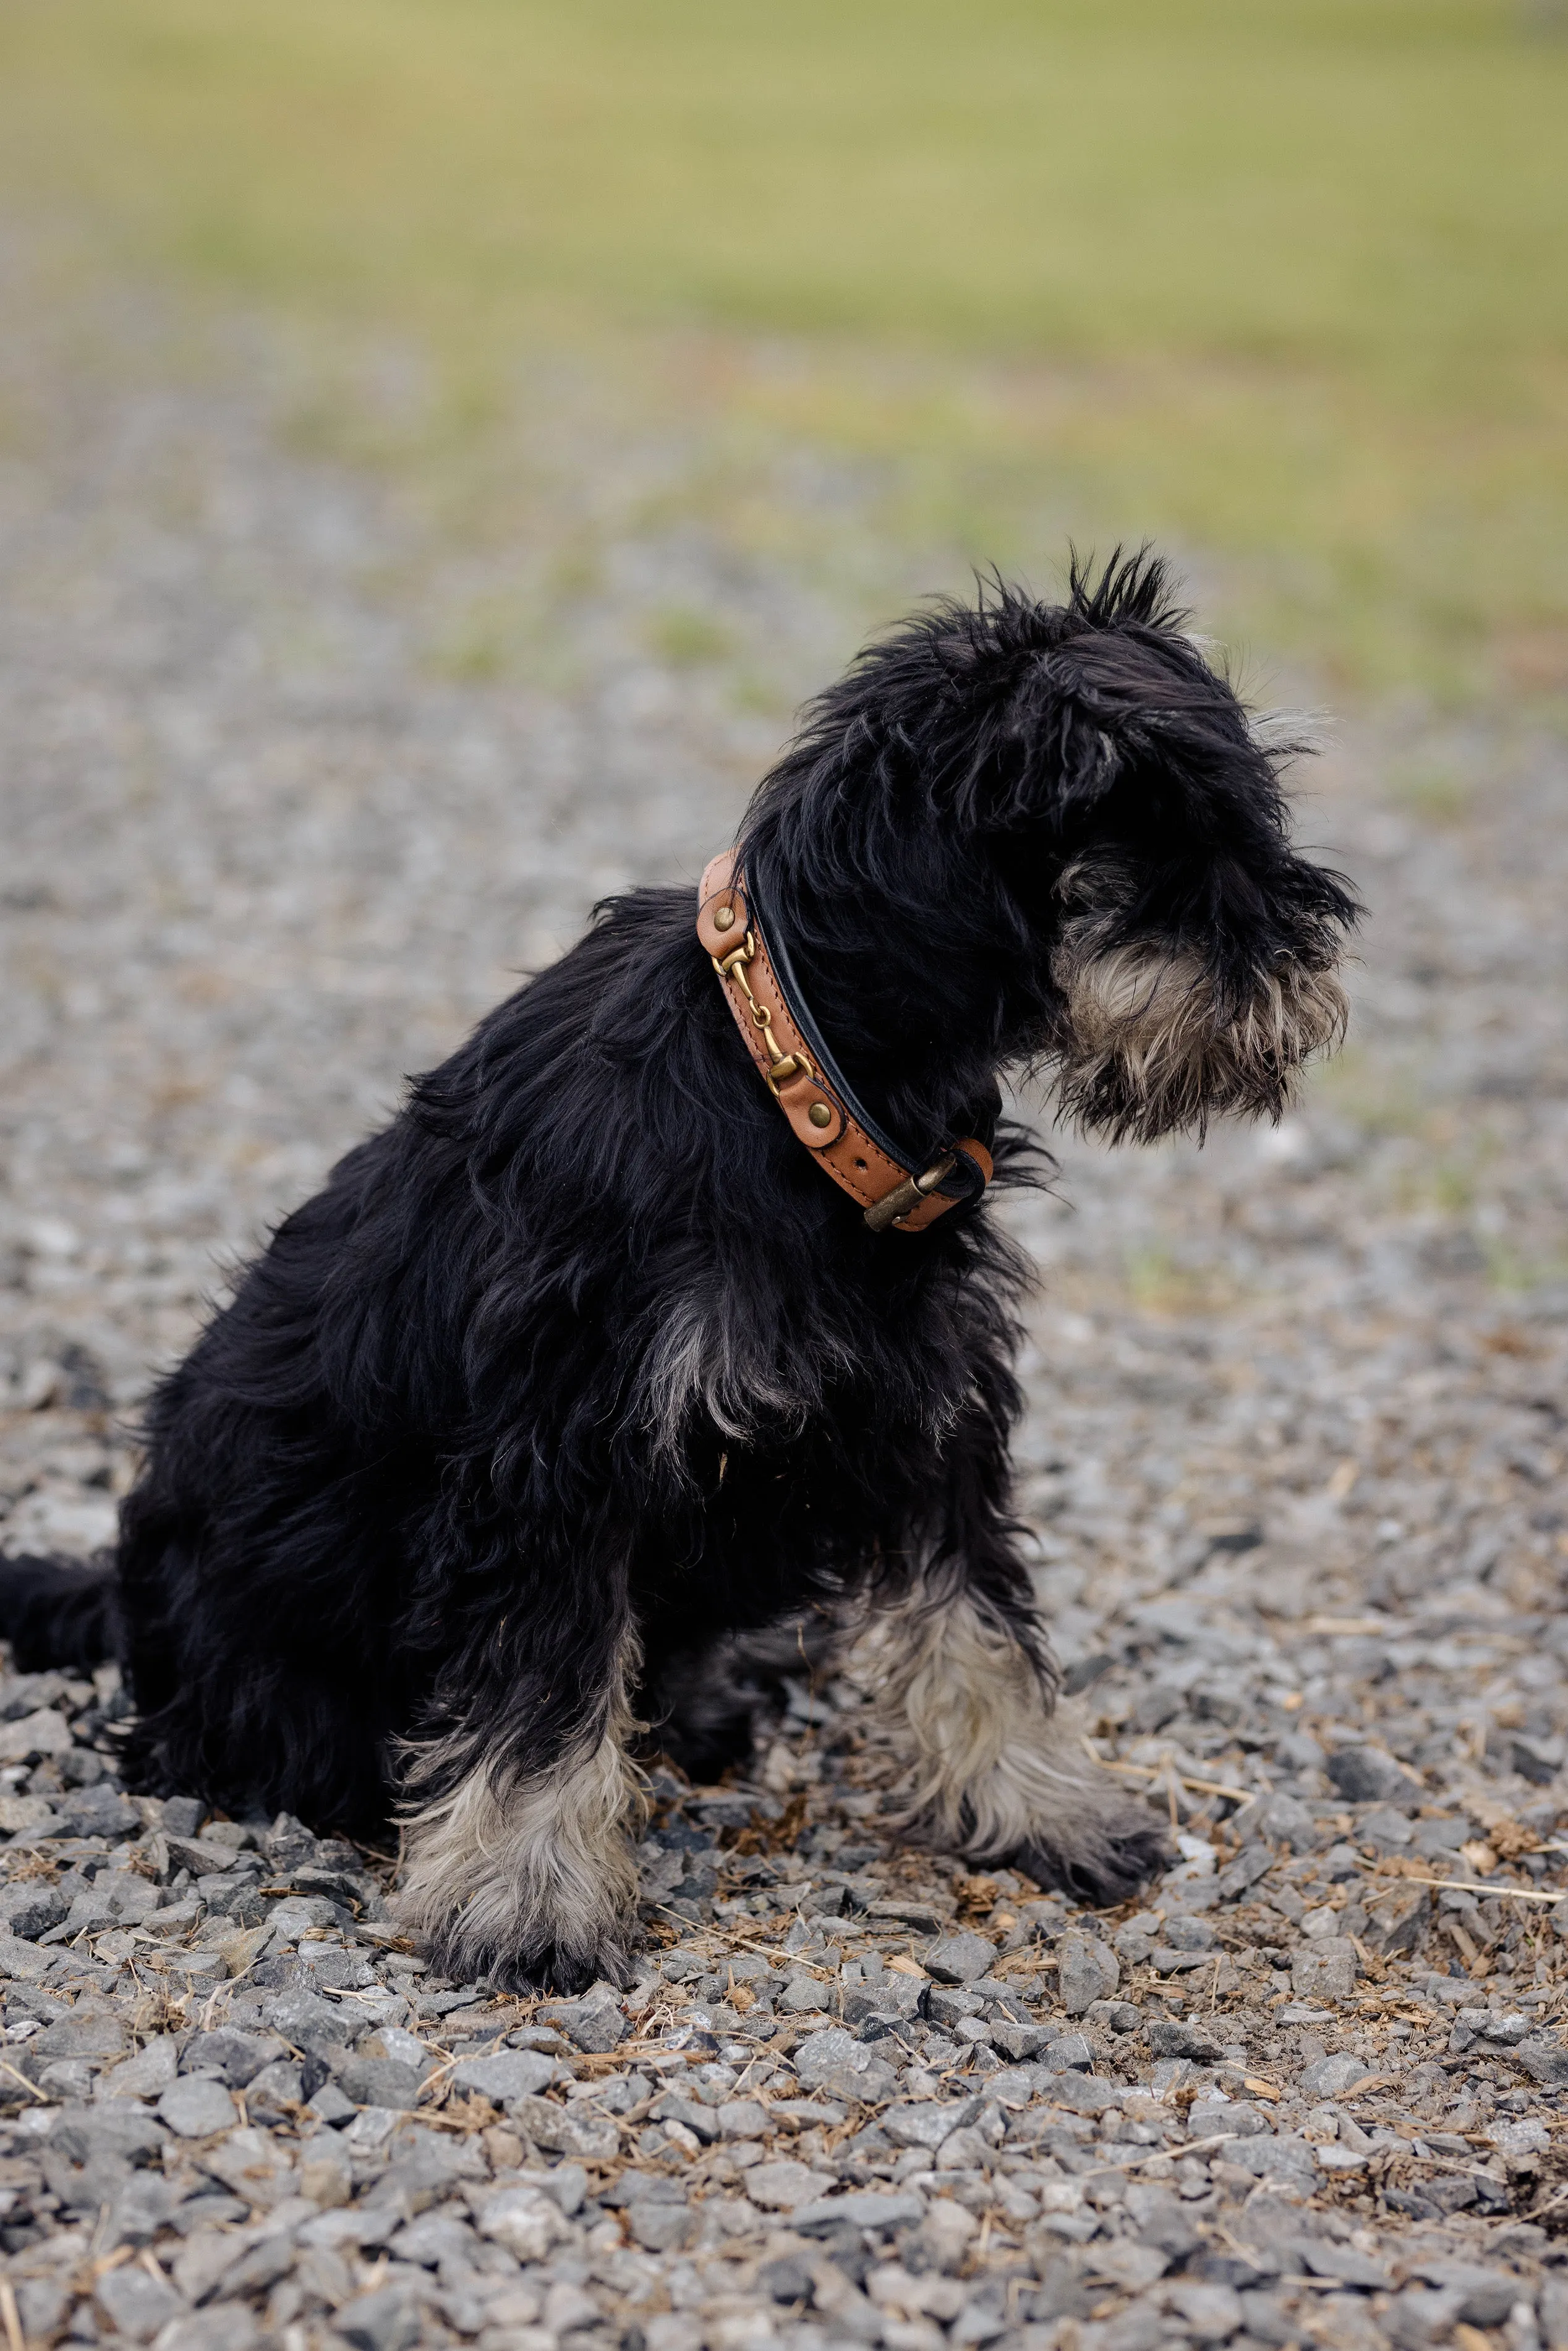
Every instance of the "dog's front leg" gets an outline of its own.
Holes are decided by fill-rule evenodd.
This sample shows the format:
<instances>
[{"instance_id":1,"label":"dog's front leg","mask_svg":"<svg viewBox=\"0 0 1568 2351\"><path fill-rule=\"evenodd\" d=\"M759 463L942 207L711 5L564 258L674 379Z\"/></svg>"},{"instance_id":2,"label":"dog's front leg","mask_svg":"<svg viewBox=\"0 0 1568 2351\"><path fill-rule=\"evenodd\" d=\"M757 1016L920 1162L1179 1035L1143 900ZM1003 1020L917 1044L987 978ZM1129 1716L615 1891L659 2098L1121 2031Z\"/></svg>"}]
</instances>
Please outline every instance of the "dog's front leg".
<instances>
[{"instance_id":1,"label":"dog's front leg","mask_svg":"<svg viewBox=\"0 0 1568 2351\"><path fill-rule=\"evenodd\" d=\"M1130 1799L1085 1750L1080 1709L1056 1697L1056 1678L1038 1621L1020 1608L999 1609L994 1600L939 1573L874 1611L856 1647L855 1664L910 1771L904 1825L977 1862L1011 1862L1041 1884L1062 1887L1088 1903L1113 1903L1133 1892L1167 1859L1162 1830L1146 1806Z\"/></svg>"},{"instance_id":2,"label":"dog's front leg","mask_svg":"<svg viewBox=\"0 0 1568 2351\"><path fill-rule=\"evenodd\" d=\"M1133 1892L1169 1859L1162 1830L1146 1805L1131 1799L1087 1751L1080 1709L1058 1698L1060 1677L1008 1517L1006 1455L997 1417L981 1413L948 1440L936 1542L928 1570L903 1589L874 1600L855 1650L855 1666L910 1770L904 1825L977 1861L1011 1862L1037 1880L1097 1904L1115 1902Z\"/></svg>"},{"instance_id":3,"label":"dog's front leg","mask_svg":"<svg viewBox=\"0 0 1568 2351\"><path fill-rule=\"evenodd\" d=\"M470 1718L417 1748L406 1784L403 1882L397 1907L401 1918L426 1941L437 1964L458 1982L486 1973L512 1990L541 1985L570 1992L601 1978L624 1983L635 1918L637 1878L632 1836L644 1811L643 1782L628 1751L634 1723L629 1697L640 1665L637 1638L629 1626L608 1649L608 1667L584 1668L587 1687L570 1727L547 1753L528 1752L520 1762L501 1732Z\"/></svg>"}]
</instances>

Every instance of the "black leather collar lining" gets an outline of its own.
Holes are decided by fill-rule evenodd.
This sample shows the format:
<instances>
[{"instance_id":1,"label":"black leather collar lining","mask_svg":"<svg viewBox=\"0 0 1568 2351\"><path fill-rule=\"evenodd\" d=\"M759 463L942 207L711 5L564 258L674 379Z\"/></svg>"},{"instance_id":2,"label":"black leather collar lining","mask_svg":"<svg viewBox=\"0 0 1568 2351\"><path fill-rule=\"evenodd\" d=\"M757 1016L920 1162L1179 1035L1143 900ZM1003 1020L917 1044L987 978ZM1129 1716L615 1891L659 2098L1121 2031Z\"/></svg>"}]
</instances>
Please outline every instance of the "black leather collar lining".
<instances>
[{"instance_id":1,"label":"black leather collar lining","mask_svg":"<svg viewBox=\"0 0 1568 2351\"><path fill-rule=\"evenodd\" d=\"M825 1082L836 1092L844 1108L883 1152L909 1175L926 1165L943 1150L956 1150L956 1164L936 1187L944 1196L957 1201L978 1196L986 1187L987 1176L975 1162L949 1139L916 1156L894 1141L870 1114L846 1081L812 1015L794 971L781 928L765 913L755 865L748 862L743 877L753 923L765 944L778 983L786 996L789 1010L817 1061Z\"/></svg>"}]
</instances>

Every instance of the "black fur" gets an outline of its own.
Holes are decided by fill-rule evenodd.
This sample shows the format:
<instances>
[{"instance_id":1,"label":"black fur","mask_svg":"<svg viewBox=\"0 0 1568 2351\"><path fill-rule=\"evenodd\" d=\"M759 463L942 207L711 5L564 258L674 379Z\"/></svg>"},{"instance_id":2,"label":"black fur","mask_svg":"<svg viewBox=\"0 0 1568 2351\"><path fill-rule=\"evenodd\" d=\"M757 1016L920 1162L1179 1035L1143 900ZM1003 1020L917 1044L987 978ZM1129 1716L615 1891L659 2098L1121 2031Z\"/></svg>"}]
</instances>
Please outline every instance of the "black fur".
<instances>
[{"instance_id":1,"label":"black fur","mask_svg":"<svg viewBox=\"0 0 1568 2351\"><path fill-rule=\"evenodd\" d=\"M89 1670L116 1652L119 1641L118 1586L111 1560L93 1570L31 1555L13 1555L0 1562L0 1628L12 1646L12 1662L17 1672L31 1673L49 1667Z\"/></svg>"},{"instance_id":2,"label":"black fur","mask_svg":"<svg viewBox=\"0 0 1568 2351\"><path fill-rule=\"evenodd\" d=\"M409 1740L442 1742L428 1800L479 1766L538 1774L600 1718L628 1634L640 1637L653 1741L679 1742L670 1702L701 1688L693 1652L865 1587L963 1586L1052 1674L1009 1502L1008 1441L1021 1404L1010 1368L1024 1266L985 1209L956 1208L921 1236L874 1235L796 1141L752 1069L695 930L692 889L637 890L603 904L581 942L496 1010L279 1230L148 1407L146 1469L125 1505L112 1584L69 1577L50 1633L39 1563L13 1563L0 1581L0 1622L26 1662L118 1645L137 1708L126 1758L132 1784L371 1833L386 1819ZM998 1072L1067 1053L1069 1007L1053 964L1069 909L1091 894L1100 937L1196 952L1228 1005L1291 960L1323 963L1354 910L1342 884L1291 852L1276 772L1230 689L1180 632L1158 565L1139 558L1046 607L999 586L971 611L944 603L864 654L819 704L747 815L742 857L851 1083L915 1162L950 1134L995 1142L1000 1180L1029 1180L1030 1146L998 1119ZM1130 1890L1159 1850L1149 1815L1131 1814L1081 1854L1070 1831L1024 1858L1103 1897ZM510 1947L463 1955L519 1974L583 1976L615 1952L575 1961L523 1925ZM747 1729L749 1709L691 1702L690 1751L711 1771ZM1260 1078L1257 1107L1277 1108L1286 1072ZM1082 1109L1114 1131L1117 1103Z\"/></svg>"}]
</instances>

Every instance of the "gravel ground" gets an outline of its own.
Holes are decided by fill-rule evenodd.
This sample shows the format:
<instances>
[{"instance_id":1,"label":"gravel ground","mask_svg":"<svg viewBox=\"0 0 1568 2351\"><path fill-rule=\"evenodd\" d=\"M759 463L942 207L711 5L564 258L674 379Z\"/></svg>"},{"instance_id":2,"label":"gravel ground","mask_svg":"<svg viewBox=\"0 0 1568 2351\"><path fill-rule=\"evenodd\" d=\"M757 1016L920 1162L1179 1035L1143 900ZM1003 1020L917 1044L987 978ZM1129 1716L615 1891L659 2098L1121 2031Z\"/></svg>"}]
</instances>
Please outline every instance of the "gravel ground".
<instances>
[{"instance_id":1,"label":"gravel ground","mask_svg":"<svg viewBox=\"0 0 1568 2351\"><path fill-rule=\"evenodd\" d=\"M1284 1128L1117 1158L1064 1142L1059 1195L1009 1209L1042 1265L1018 1463L1045 1597L1099 1750L1176 1824L1181 1863L1124 1911L1085 1917L1017 1877L904 1850L883 1823L892 1774L849 1683L795 1687L744 1788L693 1792L665 1773L643 1860L647 1949L632 1991L529 2005L435 1977L386 1920L390 1861L279 1822L234 1823L122 1792L96 1735L120 1706L113 1673L0 1680L0 2319L9 2342L152 2342L162 2351L476 2342L482 2351L741 2351L779 2344L1132 2351L1164 2343L1568 2346L1568 1858L1565 1435L1563 746L1543 734L1400 710L1362 722L1316 769L1304 830L1337 851L1370 902L1353 1049ZM576 682L557 692L440 682L423 654L472 580L387 488L290 454L278 430L286 371L246 329L227 375L164 369L150 309L97 325L93 366L15 282L2 387L19 426L0 454L0 771L5 800L0 1186L0 1545L88 1552L109 1536L149 1368L183 1345L229 1262L526 967L571 937L594 897L631 878L697 874L777 737L707 670L650 657L646 617L674 598L725 610L758 647L794 646L807 682L842 639L826 593L680 517L628 522L572 620ZM654 477L664 451L606 455Z\"/></svg>"}]
</instances>

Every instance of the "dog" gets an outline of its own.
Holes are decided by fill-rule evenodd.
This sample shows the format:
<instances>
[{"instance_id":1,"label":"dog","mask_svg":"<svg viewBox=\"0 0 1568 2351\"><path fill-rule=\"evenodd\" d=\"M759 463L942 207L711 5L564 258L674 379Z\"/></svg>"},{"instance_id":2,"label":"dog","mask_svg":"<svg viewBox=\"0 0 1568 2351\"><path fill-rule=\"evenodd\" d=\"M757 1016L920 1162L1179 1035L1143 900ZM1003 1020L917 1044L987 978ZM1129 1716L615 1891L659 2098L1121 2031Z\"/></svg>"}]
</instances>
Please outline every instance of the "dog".
<instances>
[{"instance_id":1,"label":"dog","mask_svg":"<svg viewBox=\"0 0 1568 2351\"><path fill-rule=\"evenodd\" d=\"M657 1748L716 1774L750 1736L735 1661L792 1616L840 1628L906 1761L910 1832L1101 1905L1126 1896L1168 1857L1155 1816L1092 1761L1070 1716L1009 1503L1009 1438L1022 1405L1011 1367L1029 1266L988 1210L992 1185L1040 1180L1040 1153L1000 1108L1003 1072L1048 1076L1065 1116L1103 1137L1147 1141L1228 1113L1280 1117L1301 1064L1341 1038L1346 1005L1335 968L1358 911L1344 882L1292 849L1281 777L1291 749L1260 728L1188 633L1161 562L1147 552L1073 574L1058 605L995 581L970 605L937 602L868 649L816 703L700 889L638 888L602 903L583 939L507 1000L287 1219L147 1407L144 1459L112 1557L95 1565L12 1559L0 1577L0 1623L22 1667L120 1657L134 1707L121 1759L129 1785L370 1834L394 1815L404 1837L402 1917L453 1978L570 1990L628 1974L646 1757Z\"/></svg>"}]
</instances>

